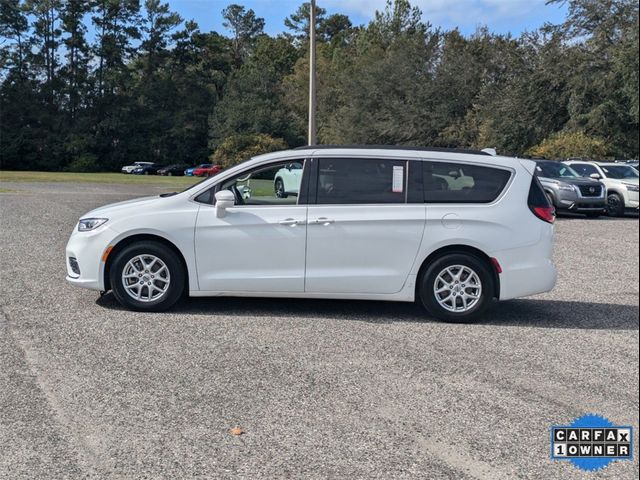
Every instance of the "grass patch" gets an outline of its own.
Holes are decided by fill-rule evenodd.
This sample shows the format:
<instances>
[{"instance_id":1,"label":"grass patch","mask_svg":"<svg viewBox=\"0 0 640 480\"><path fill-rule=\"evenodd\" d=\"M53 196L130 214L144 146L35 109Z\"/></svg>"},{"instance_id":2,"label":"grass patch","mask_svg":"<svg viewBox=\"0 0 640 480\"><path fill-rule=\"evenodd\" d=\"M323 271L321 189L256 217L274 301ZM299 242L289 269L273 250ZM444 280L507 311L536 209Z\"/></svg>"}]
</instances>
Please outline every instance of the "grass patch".
<instances>
[{"instance_id":1,"label":"grass patch","mask_svg":"<svg viewBox=\"0 0 640 480\"><path fill-rule=\"evenodd\" d=\"M4 188L0 188L0 193L11 193L15 192L15 190Z\"/></svg>"},{"instance_id":2,"label":"grass patch","mask_svg":"<svg viewBox=\"0 0 640 480\"><path fill-rule=\"evenodd\" d=\"M44 172L22 171L0 171L0 181L5 182L41 182L64 183L92 183L111 184L170 185L178 187L187 187L203 179L196 177L178 177L174 176L170 177L137 175L117 173L84 173L62 172Z\"/></svg>"}]
</instances>

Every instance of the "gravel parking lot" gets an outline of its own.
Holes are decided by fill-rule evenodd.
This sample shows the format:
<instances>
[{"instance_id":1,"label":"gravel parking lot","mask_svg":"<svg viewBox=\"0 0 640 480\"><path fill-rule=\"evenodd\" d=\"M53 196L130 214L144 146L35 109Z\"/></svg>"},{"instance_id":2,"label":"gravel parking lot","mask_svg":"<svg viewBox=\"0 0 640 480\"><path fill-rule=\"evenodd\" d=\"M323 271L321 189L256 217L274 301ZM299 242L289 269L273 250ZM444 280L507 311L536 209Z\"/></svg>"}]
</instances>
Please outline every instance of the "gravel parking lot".
<instances>
[{"instance_id":1,"label":"gravel parking lot","mask_svg":"<svg viewBox=\"0 0 640 480\"><path fill-rule=\"evenodd\" d=\"M414 305L370 302L255 299L192 299L164 314L140 314L122 310L111 296L75 288L65 283L64 245L79 216L96 206L160 191L162 187L17 183L0 184L0 479L115 478L477 478L481 479L524 478L638 478L637 446L633 462L615 462L601 472L587 473L549 458L549 426L568 423L585 412L601 414L617 424L631 424L638 431L638 374L639 224L637 216L618 220L560 219L557 224L556 262L561 273L557 287L551 294L500 304L478 325L451 325L430 320ZM241 426L243 435L229 435L229 428Z\"/></svg>"}]
</instances>

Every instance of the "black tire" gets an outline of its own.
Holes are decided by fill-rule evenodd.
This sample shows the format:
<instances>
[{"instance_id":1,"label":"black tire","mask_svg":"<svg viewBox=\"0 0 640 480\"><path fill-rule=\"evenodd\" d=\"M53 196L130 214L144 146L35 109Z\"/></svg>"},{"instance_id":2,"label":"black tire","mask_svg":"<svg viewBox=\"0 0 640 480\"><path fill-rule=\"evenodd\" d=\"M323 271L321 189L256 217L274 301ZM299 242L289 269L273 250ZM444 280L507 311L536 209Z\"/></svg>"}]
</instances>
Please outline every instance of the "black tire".
<instances>
[{"instance_id":1,"label":"black tire","mask_svg":"<svg viewBox=\"0 0 640 480\"><path fill-rule=\"evenodd\" d=\"M418 296L421 303L428 312L435 317L446 322L459 323L466 323L471 322L479 318L491 304L495 296L495 288L493 274L487 262L473 255L465 253L451 253L438 258L430 264L419 280L418 287ZM469 310L462 312L456 312L446 309L438 302L434 288L437 278L446 268L459 265L467 267L475 272L480 281L481 291L479 298Z\"/></svg>"},{"instance_id":2,"label":"black tire","mask_svg":"<svg viewBox=\"0 0 640 480\"><path fill-rule=\"evenodd\" d=\"M620 194L616 193L610 193L607 198L608 206L608 215L615 217L620 217L624 216L625 208L624 200Z\"/></svg>"},{"instance_id":3,"label":"black tire","mask_svg":"<svg viewBox=\"0 0 640 480\"><path fill-rule=\"evenodd\" d=\"M287 198L288 196L285 191L284 184L282 180L283 179L277 178L274 185L275 194L277 198Z\"/></svg>"},{"instance_id":4,"label":"black tire","mask_svg":"<svg viewBox=\"0 0 640 480\"><path fill-rule=\"evenodd\" d=\"M132 310L141 311L164 311L173 306L181 297L185 291L186 279L186 273L183 265L173 250L161 243L152 241L145 241L130 244L117 254L110 267L110 283L114 296L124 306ZM169 271L170 279L167 289L164 294L157 299L145 302L134 299L127 291L123 285L122 274L128 262L138 256L153 255L162 261Z\"/></svg>"}]
</instances>

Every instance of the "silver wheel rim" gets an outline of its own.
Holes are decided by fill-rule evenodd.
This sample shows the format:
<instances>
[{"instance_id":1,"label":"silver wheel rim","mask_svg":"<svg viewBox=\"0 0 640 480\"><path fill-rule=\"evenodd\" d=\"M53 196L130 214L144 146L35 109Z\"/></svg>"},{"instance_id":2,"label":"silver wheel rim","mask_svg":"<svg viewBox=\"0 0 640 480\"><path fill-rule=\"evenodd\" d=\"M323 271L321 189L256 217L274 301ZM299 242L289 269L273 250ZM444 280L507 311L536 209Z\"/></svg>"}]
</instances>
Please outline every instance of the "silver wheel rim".
<instances>
[{"instance_id":1,"label":"silver wheel rim","mask_svg":"<svg viewBox=\"0 0 640 480\"><path fill-rule=\"evenodd\" d=\"M283 181L278 180L276 183L275 189L276 191L276 196L279 198L283 198L284 196L284 186L282 182Z\"/></svg>"},{"instance_id":2,"label":"silver wheel rim","mask_svg":"<svg viewBox=\"0 0 640 480\"><path fill-rule=\"evenodd\" d=\"M480 300L482 293L482 284L476 272L468 266L460 265L453 265L447 267L438 274L434 283L434 294L437 301L440 306L448 311L458 313L463 313L472 309Z\"/></svg>"},{"instance_id":3,"label":"silver wheel rim","mask_svg":"<svg viewBox=\"0 0 640 480\"><path fill-rule=\"evenodd\" d=\"M168 268L164 262L159 258L153 255L147 254L141 254L129 260L123 269L121 278L123 286L128 295L134 299L141 302L150 302L158 300L164 296L167 292L170 284L170 273Z\"/></svg>"}]
</instances>

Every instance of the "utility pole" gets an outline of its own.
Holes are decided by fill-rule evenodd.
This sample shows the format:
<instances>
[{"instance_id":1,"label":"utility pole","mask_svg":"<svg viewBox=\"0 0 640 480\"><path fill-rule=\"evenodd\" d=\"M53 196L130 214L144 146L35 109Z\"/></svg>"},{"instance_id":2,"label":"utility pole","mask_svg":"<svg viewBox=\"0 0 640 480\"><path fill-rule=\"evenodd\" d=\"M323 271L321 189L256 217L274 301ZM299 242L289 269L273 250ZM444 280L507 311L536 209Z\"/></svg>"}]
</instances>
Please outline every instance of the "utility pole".
<instances>
[{"instance_id":1,"label":"utility pole","mask_svg":"<svg viewBox=\"0 0 640 480\"><path fill-rule=\"evenodd\" d=\"M315 0L310 0L310 55L309 60L310 64L309 71L309 97L308 130L308 145L316 145L316 60L316 34L315 30L316 18L316 4Z\"/></svg>"}]
</instances>

